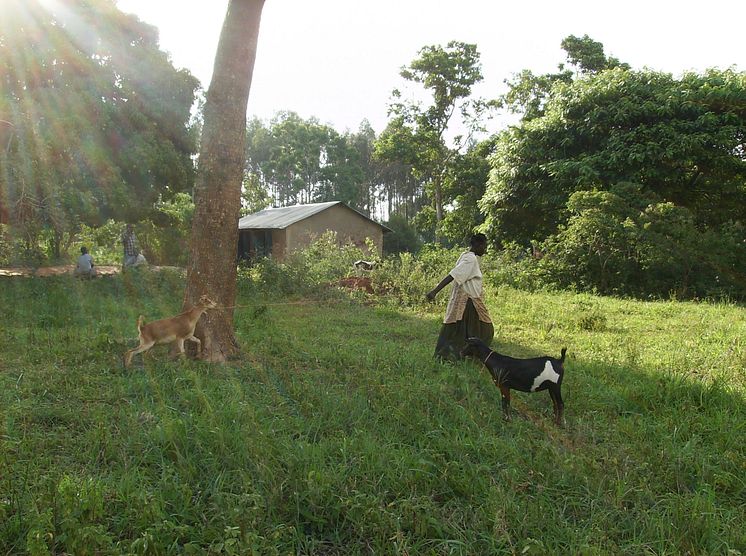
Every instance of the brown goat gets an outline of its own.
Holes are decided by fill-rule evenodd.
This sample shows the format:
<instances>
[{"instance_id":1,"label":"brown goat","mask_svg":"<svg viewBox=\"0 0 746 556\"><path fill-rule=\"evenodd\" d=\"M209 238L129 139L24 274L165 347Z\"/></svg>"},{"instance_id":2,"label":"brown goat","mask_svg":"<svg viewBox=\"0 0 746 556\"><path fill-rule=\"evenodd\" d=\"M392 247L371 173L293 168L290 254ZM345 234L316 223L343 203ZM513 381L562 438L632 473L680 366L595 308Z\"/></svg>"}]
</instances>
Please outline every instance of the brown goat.
<instances>
[{"instance_id":1,"label":"brown goat","mask_svg":"<svg viewBox=\"0 0 746 556\"><path fill-rule=\"evenodd\" d=\"M124 367L129 367L133 356L146 351L157 344L176 342L179 355L184 355L184 340L190 340L197 343L197 354L201 356L201 341L194 334L197 322L206 310L216 308L217 304L204 294L192 309L173 317L145 323L142 315L138 318L137 325L139 333L139 346L126 352L124 356Z\"/></svg>"}]
</instances>

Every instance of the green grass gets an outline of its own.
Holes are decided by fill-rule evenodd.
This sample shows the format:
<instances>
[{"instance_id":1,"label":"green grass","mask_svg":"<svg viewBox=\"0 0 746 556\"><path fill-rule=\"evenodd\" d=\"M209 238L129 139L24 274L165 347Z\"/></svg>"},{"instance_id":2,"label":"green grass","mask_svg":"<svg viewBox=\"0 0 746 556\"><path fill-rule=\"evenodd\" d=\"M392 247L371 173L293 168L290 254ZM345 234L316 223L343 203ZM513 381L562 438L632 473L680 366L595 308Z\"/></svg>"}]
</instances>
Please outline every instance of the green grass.
<instances>
[{"instance_id":1,"label":"green grass","mask_svg":"<svg viewBox=\"0 0 746 556\"><path fill-rule=\"evenodd\" d=\"M0 554L32 553L111 554L730 554L746 553L746 320L742 306L629 301L570 294L530 294L506 288L489 292L498 349L513 356L557 355L563 345L569 348L564 390L567 424L563 430L553 426L548 395L515 394L513 422L502 421L499 393L477 364L440 365L431 356L439 325L440 307L417 312L386 305L368 306L341 297L295 305L271 305L280 300L254 299L243 292L239 304L267 304L266 312L238 309L235 328L246 353L241 362L224 366L169 360L163 347L125 372L120 355L136 343L134 320L141 312L151 319L179 312L182 284L178 275L146 273L87 282L58 278L5 279L0 285L0 540Z\"/></svg>"}]
</instances>

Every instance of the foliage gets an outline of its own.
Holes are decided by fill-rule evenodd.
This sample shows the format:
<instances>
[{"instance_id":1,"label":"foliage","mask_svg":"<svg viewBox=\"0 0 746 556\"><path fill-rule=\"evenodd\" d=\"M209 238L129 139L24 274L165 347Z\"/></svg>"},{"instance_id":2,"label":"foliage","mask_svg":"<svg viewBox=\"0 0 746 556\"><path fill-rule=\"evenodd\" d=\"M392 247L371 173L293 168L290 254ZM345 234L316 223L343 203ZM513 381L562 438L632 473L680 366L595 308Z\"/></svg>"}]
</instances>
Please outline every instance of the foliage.
<instances>
[{"instance_id":1,"label":"foliage","mask_svg":"<svg viewBox=\"0 0 746 556\"><path fill-rule=\"evenodd\" d=\"M155 206L156 210L152 222L152 233L147 235L143 234L143 247L157 245L157 248L151 248L152 263L184 266L187 262L195 206L191 195L186 193L176 193L171 200L159 199Z\"/></svg>"},{"instance_id":2,"label":"foliage","mask_svg":"<svg viewBox=\"0 0 746 556\"><path fill-rule=\"evenodd\" d=\"M368 121L363 121L357 133L346 132L341 134L328 125L321 124L315 117L305 120L294 112L280 112L270 121L268 127L259 119L252 119L247 126L246 177L244 183L244 197L247 214L275 203L279 206L339 200L365 213L370 213L374 207L373 195L375 168L372 158L372 146L375 134Z\"/></svg>"},{"instance_id":3,"label":"foliage","mask_svg":"<svg viewBox=\"0 0 746 556\"><path fill-rule=\"evenodd\" d=\"M488 289L487 302L496 324L495 348L515 357L557 354L563 345L569 348L564 388L567 426L559 430L551 424L551 405L545 395L514 393L513 405L520 417L507 424L501 418L499 393L480 364L440 365L431 358L443 306L362 305L340 297L305 298L292 305L282 293L267 298L252 288L240 291L234 322L246 355L227 366L169 359L162 348L131 372L120 371L121 354L136 341L135 318L164 318L180 311L184 278L150 272L82 282L67 277L4 280L0 289L3 347L0 370L0 544L8 554L330 554L397 553L520 554L735 554L746 549L743 469L746 447L733 439L746 423L743 308L729 304L633 301L566 293L527 293L504 286ZM427 289L440 277L434 266Z\"/></svg>"},{"instance_id":4,"label":"foliage","mask_svg":"<svg viewBox=\"0 0 746 556\"><path fill-rule=\"evenodd\" d=\"M33 208L33 212L10 214L11 222L22 226L31 218L59 233L75 231L80 223L98 225L110 218L137 218L149 215L159 195L168 196L193 186L191 156L195 150L195 137L190 127L190 112L198 82L187 71L174 69L165 53L159 50L156 29L120 12L110 0L66 3L63 10L60 5L12 0L3 10L3 20L0 26L0 113L13 127L0 184L6 194L6 203Z\"/></svg>"},{"instance_id":5,"label":"foliage","mask_svg":"<svg viewBox=\"0 0 746 556\"><path fill-rule=\"evenodd\" d=\"M437 45L423 47L419 52L419 56L400 72L407 81L421 84L432 96L432 102L424 108L414 101L401 100L401 91L393 90L393 101L389 109L392 119L376 145L376 157L383 163L396 164L404 167L426 192L435 211L436 227L444 219L444 206L450 201L444 195L445 177L452 168L454 159L467 143L463 135L455 136L453 145L448 144L446 133L451 125L454 114L459 113L469 132L473 133L479 126L478 122L487 105L482 100L470 100L472 87L483 79L476 45L452 41L445 47ZM433 230L438 237L441 233L437 227Z\"/></svg>"},{"instance_id":6,"label":"foliage","mask_svg":"<svg viewBox=\"0 0 746 556\"><path fill-rule=\"evenodd\" d=\"M668 202L660 202L642 193L643 188L636 184L619 184L610 191L577 191L570 196L566 209L571 215L567 224L540 244L539 257L514 249L506 251L502 270L493 279L499 282L535 289L539 287L568 288L614 295L665 298L672 296L682 299L701 298L719 298L746 299L746 248L744 228L739 224L724 226L716 232L697 228L692 212Z\"/></svg>"},{"instance_id":7,"label":"foliage","mask_svg":"<svg viewBox=\"0 0 746 556\"><path fill-rule=\"evenodd\" d=\"M159 265L184 266L187 260L191 223L194 207L191 196L185 193L178 193L169 201L159 201L156 205L157 212L152 219L144 220L134 225L135 234L142 250L149 263ZM73 261L76 257L81 246L86 246L93 257L96 264L103 265L118 265L122 264L123 250L121 239L126 224L110 220L99 227L90 227L83 224L68 248Z\"/></svg>"},{"instance_id":8,"label":"foliage","mask_svg":"<svg viewBox=\"0 0 746 556\"><path fill-rule=\"evenodd\" d=\"M40 238L40 232L36 231L31 239L27 236L19 237L15 230L8 225L4 224L0 224L0 265L9 266L38 266L45 260L46 256Z\"/></svg>"},{"instance_id":9,"label":"foliage","mask_svg":"<svg viewBox=\"0 0 746 556\"><path fill-rule=\"evenodd\" d=\"M603 44L592 39L587 34L582 37L578 37L571 35L562 40L561 46L566 52L568 62L575 67L581 72L586 74L595 73L614 68L631 69L628 64L620 62L617 58L609 57L605 54Z\"/></svg>"},{"instance_id":10,"label":"foliage","mask_svg":"<svg viewBox=\"0 0 746 556\"><path fill-rule=\"evenodd\" d=\"M416 230L407 220L404 216L397 214L392 214L389 220L383 224L392 231L384 234L383 239L383 248L384 254L395 254L405 252L416 253L421 246L421 242L419 238Z\"/></svg>"},{"instance_id":11,"label":"foliage","mask_svg":"<svg viewBox=\"0 0 746 556\"><path fill-rule=\"evenodd\" d=\"M524 70L515 75L512 80L505 81L510 89L496 101L498 105L507 108L510 112L521 114L523 123L544 115L547 100L553 95L553 89L564 84L572 83L574 76L573 71L566 69L565 64L559 64L557 72L540 75L536 75L530 70ZM613 57L607 57L602 43L595 41L587 35L580 37L571 35L562 40L561 47L566 53L567 62L581 75L592 75L605 70L615 68L630 69L629 65Z\"/></svg>"},{"instance_id":12,"label":"foliage","mask_svg":"<svg viewBox=\"0 0 746 556\"><path fill-rule=\"evenodd\" d=\"M239 282L246 291L258 290L273 295L315 295L322 288L352 274L354 270L353 263L359 259L370 260L377 251L374 245L369 243L366 250L352 244L341 242L334 231L328 231L315 240L307 247L292 252L280 261L270 257L261 259L243 270Z\"/></svg>"},{"instance_id":13,"label":"foliage","mask_svg":"<svg viewBox=\"0 0 746 556\"><path fill-rule=\"evenodd\" d=\"M74 242L71 246L71 250L73 254L79 253L80 247L85 246L94 259L95 264L100 265L121 265L123 258L123 250L120 239L124 229L124 224L112 220L108 220L104 225L94 228L82 224L80 233L77 236L79 242Z\"/></svg>"},{"instance_id":14,"label":"foliage","mask_svg":"<svg viewBox=\"0 0 746 556\"><path fill-rule=\"evenodd\" d=\"M381 169L382 195L386 197L388 214L398 213L410 220L424 207L429 205L428 200L425 195L424 186L421 179L416 176L415 168L417 155L415 150L416 144L413 130L406 124L403 116L395 116L388 123L386 127L375 141L373 155L375 160Z\"/></svg>"},{"instance_id":15,"label":"foliage","mask_svg":"<svg viewBox=\"0 0 746 556\"><path fill-rule=\"evenodd\" d=\"M679 79L653 71L633 71L617 68L555 86L542 116L529 120L499 135L491 162L492 171L486 193L479 204L487 217L485 229L496 239L525 242L545 238L568 220L567 201L576 190L607 190L622 181L640 184L644 193L688 210L703 233L733 222L746 221L746 163L743 158L743 138L746 131L746 73L711 70L703 75L687 74Z\"/></svg>"},{"instance_id":16,"label":"foliage","mask_svg":"<svg viewBox=\"0 0 746 556\"><path fill-rule=\"evenodd\" d=\"M402 252L397 255L388 257L373 271L372 276L375 289L383 293L398 306L416 307L425 305L425 293L450 271L460 255L461 250L455 249L446 249L437 244L425 244L416 254L408 252ZM446 296L441 296L441 303Z\"/></svg>"},{"instance_id":17,"label":"foliage","mask_svg":"<svg viewBox=\"0 0 746 556\"><path fill-rule=\"evenodd\" d=\"M469 239L479 225L483 222L484 218L479 209L478 202L484 195L490 169L488 160L494 145L494 141L488 140L476 145L465 153L456 155L453 163L444 181L444 195L449 201L450 205L449 210L445 212L439 227L440 234L447 244L454 245L461 245L468 244Z\"/></svg>"},{"instance_id":18,"label":"foliage","mask_svg":"<svg viewBox=\"0 0 746 556\"><path fill-rule=\"evenodd\" d=\"M364 120L361 124L357 133L331 134L330 141L325 153L326 159L322 171L322 179L314 200L321 202L339 200L367 214L371 214L374 209L375 180L378 168L373 158L373 148L375 133L368 121Z\"/></svg>"},{"instance_id":19,"label":"foliage","mask_svg":"<svg viewBox=\"0 0 746 556\"><path fill-rule=\"evenodd\" d=\"M260 184L270 190L272 198L276 199L281 206L294 204L311 202L313 197L313 188L320 182L322 157L332 129L322 125L315 118L305 121L293 112L283 112L276 115L270 123L269 128L265 128L260 120L255 119L250 123L247 144L248 170L257 176Z\"/></svg>"},{"instance_id":20,"label":"foliage","mask_svg":"<svg viewBox=\"0 0 746 556\"><path fill-rule=\"evenodd\" d=\"M4 224L0 224L0 266L6 266L10 264L13 258L13 241L9 233L8 226Z\"/></svg>"},{"instance_id":21,"label":"foliage","mask_svg":"<svg viewBox=\"0 0 746 556\"><path fill-rule=\"evenodd\" d=\"M245 173L242 189L242 196L241 216L245 216L266 209L272 205L272 199L268 191L259 181L257 174L251 173Z\"/></svg>"},{"instance_id":22,"label":"foliage","mask_svg":"<svg viewBox=\"0 0 746 556\"><path fill-rule=\"evenodd\" d=\"M501 104L523 114L520 124L499 134L490 161L492 168L485 194L479 204L486 218L482 228L497 243L512 244L498 273L504 282L527 287L567 287L610 294L661 297L744 296L744 266L738 258L744 252L743 227L746 220L746 166L743 142L746 131L746 74L730 70L710 70L701 75L688 73L679 78L652 70L632 71L628 65L604 54L603 45L587 37L569 36L561 43L576 73L559 66L559 72L538 77L525 71L511 85ZM541 260L527 245L540 246Z\"/></svg>"}]
</instances>

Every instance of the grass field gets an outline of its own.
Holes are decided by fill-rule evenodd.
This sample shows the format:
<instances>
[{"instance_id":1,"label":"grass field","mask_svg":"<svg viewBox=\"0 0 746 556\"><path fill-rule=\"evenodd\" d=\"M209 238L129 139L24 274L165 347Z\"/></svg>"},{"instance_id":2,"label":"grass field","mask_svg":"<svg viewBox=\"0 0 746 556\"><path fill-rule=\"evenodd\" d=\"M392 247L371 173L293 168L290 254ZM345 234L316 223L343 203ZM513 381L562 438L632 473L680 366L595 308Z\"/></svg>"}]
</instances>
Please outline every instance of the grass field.
<instances>
[{"instance_id":1,"label":"grass field","mask_svg":"<svg viewBox=\"0 0 746 556\"><path fill-rule=\"evenodd\" d=\"M120 355L135 343L135 319L140 312L150 319L179 312L183 284L179 276L163 271L80 282L67 277L2 279L0 290L0 554L585 554L746 554L746 319L743 307L721 304L627 301L572 294L530 294L506 288L488 292L499 351L516 356L556 354L568 346L564 391L567 425L562 430L553 426L548 394L515 394L513 422L502 421L499 393L478 364L441 365L431 358L441 309L403 310L394 303L360 304L339 294L297 304L273 305L283 299L255 299L244 291L239 302L267 309L237 309L236 329L245 351L243 359L227 366L168 360L165 347L125 372Z\"/></svg>"}]
</instances>

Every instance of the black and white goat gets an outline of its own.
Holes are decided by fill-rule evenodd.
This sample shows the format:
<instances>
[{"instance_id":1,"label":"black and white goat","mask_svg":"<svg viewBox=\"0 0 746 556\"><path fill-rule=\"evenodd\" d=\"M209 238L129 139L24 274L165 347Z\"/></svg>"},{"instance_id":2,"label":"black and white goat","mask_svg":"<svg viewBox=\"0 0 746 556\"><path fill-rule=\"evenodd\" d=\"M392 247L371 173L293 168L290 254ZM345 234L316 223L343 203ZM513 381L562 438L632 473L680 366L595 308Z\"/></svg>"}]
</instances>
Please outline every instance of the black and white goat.
<instances>
[{"instance_id":1,"label":"black and white goat","mask_svg":"<svg viewBox=\"0 0 746 556\"><path fill-rule=\"evenodd\" d=\"M553 403L555 420L558 425L562 425L564 404L561 395L561 385L564 373L564 362L567 348L562 348L561 355L559 359L546 356L528 359L518 359L502 355L492 350L479 338L468 338L466 347L460 352L464 356L472 356L481 360L488 369L496 385L500 389L502 398L502 406L505 419L510 420L510 389L526 392L534 392L544 390L548 390Z\"/></svg>"}]
</instances>

